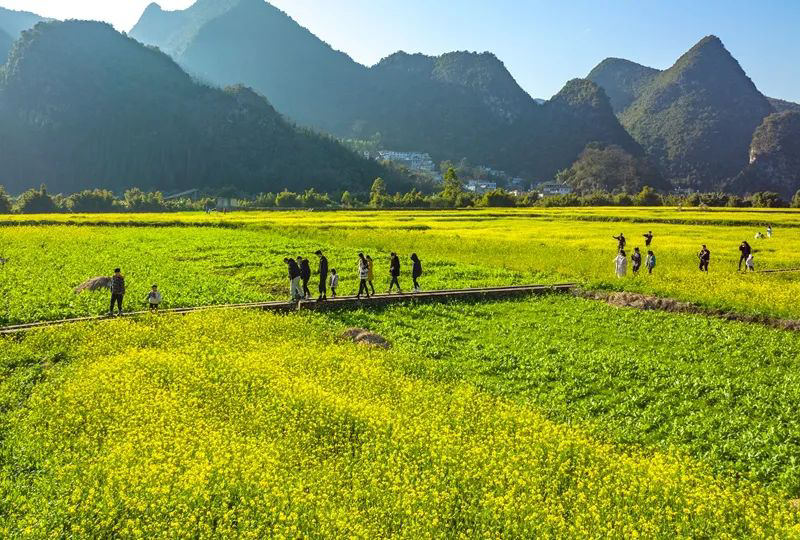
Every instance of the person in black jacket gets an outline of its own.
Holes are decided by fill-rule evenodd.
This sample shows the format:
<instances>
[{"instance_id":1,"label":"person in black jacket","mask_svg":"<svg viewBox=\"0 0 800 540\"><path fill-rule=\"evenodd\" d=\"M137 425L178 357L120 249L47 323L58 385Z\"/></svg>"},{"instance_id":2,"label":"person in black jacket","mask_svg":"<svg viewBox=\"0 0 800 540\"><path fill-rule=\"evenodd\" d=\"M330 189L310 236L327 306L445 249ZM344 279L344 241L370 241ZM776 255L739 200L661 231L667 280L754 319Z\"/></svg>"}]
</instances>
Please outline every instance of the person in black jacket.
<instances>
[{"instance_id":1,"label":"person in black jacket","mask_svg":"<svg viewBox=\"0 0 800 540\"><path fill-rule=\"evenodd\" d=\"M740 244L739 249L740 253L740 257L738 265L738 270L741 271L742 265L748 258L752 251L751 247L747 241L744 241Z\"/></svg>"},{"instance_id":2,"label":"person in black jacket","mask_svg":"<svg viewBox=\"0 0 800 540\"><path fill-rule=\"evenodd\" d=\"M401 265L400 260L396 253L392 252L390 256L390 273L391 279L390 286L388 292L391 293L395 284L397 287L398 293L402 293L401 287L400 287L398 279L400 274L400 267Z\"/></svg>"},{"instance_id":3,"label":"person in black jacket","mask_svg":"<svg viewBox=\"0 0 800 540\"><path fill-rule=\"evenodd\" d=\"M641 265L642 261L642 257L640 251L638 247L634 248L634 252L631 257L632 265L632 270L634 275L638 275Z\"/></svg>"},{"instance_id":4,"label":"person in black jacket","mask_svg":"<svg viewBox=\"0 0 800 540\"><path fill-rule=\"evenodd\" d=\"M706 245L702 245L702 248L698 255L700 261L699 268L702 271L708 272L709 265L710 259L711 254Z\"/></svg>"},{"instance_id":5,"label":"person in black jacket","mask_svg":"<svg viewBox=\"0 0 800 540\"><path fill-rule=\"evenodd\" d=\"M648 233L643 235L645 239L646 247L650 247L651 245L652 240L654 236L651 230Z\"/></svg>"},{"instance_id":6,"label":"person in black jacket","mask_svg":"<svg viewBox=\"0 0 800 540\"><path fill-rule=\"evenodd\" d=\"M415 293L420 291L420 287L418 282L418 278L422 276L422 267L421 262L416 253L415 253L410 256L413 263L412 272L412 277L414 289Z\"/></svg>"},{"instance_id":7,"label":"person in black jacket","mask_svg":"<svg viewBox=\"0 0 800 540\"><path fill-rule=\"evenodd\" d=\"M288 276L290 283L290 301L295 301L299 300L301 296L300 287L300 268L295 260L290 258L284 258L284 263L287 263Z\"/></svg>"},{"instance_id":8,"label":"person in black jacket","mask_svg":"<svg viewBox=\"0 0 800 540\"><path fill-rule=\"evenodd\" d=\"M304 299L311 298L311 293L308 288L308 284L310 280L311 276L311 272L310 265L308 259L298 256L297 259L300 270L300 275L302 283L302 294Z\"/></svg>"},{"instance_id":9,"label":"person in black jacket","mask_svg":"<svg viewBox=\"0 0 800 540\"><path fill-rule=\"evenodd\" d=\"M319 257L318 274L320 278L319 285L319 294L318 301L327 300L327 287L328 265L328 260L323 254L321 250L318 250L314 253Z\"/></svg>"}]
</instances>

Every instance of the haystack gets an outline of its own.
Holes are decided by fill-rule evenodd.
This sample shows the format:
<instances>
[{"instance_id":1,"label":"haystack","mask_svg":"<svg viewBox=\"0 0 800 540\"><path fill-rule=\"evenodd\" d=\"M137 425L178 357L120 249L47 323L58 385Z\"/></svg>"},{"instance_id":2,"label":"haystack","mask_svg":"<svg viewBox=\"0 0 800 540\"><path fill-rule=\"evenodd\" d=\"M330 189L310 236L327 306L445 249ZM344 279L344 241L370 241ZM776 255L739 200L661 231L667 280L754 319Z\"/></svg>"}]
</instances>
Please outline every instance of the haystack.
<instances>
[{"instance_id":1,"label":"haystack","mask_svg":"<svg viewBox=\"0 0 800 540\"><path fill-rule=\"evenodd\" d=\"M343 333L342 337L359 344L386 349L390 348L391 344L386 338L368 330L360 328L350 328Z\"/></svg>"},{"instance_id":2,"label":"haystack","mask_svg":"<svg viewBox=\"0 0 800 540\"><path fill-rule=\"evenodd\" d=\"M110 289L112 281L111 277L102 276L90 279L86 281L74 289L74 293L78 294L84 291L94 292L103 288Z\"/></svg>"}]
</instances>

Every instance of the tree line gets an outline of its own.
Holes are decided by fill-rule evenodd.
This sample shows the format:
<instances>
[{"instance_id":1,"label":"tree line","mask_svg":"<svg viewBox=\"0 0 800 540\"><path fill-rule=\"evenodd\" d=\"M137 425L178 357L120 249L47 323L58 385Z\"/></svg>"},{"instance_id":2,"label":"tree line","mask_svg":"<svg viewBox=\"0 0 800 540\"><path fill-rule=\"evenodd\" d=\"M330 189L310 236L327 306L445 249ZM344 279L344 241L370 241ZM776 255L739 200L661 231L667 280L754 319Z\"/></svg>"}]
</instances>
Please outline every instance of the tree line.
<instances>
[{"instance_id":1,"label":"tree line","mask_svg":"<svg viewBox=\"0 0 800 540\"><path fill-rule=\"evenodd\" d=\"M618 193L614 194L600 190L582 194L544 196L534 191L518 195L500 188L481 194L465 190L454 169L450 168L446 173L440 191L425 195L415 188L406 192L389 193L383 178L376 178L369 192L359 193L344 192L333 195L318 192L312 188L300 193L284 190L278 193L262 193L252 196L237 194L237 208L247 210L279 208L336 209L460 208L481 207L567 207L614 206L735 207L776 208L786 207L800 208L800 190L789 202L775 192L758 192L746 197L723 193L694 193L686 195L660 193L646 185L637 194ZM186 198L169 199L160 191L145 192L137 188L126 190L120 198L110 191L101 189L87 190L69 195L48 193L46 186L28 190L17 197L12 197L0 185L0 214L79 213L156 212L207 211L217 209L217 196L208 195L194 199Z\"/></svg>"}]
</instances>

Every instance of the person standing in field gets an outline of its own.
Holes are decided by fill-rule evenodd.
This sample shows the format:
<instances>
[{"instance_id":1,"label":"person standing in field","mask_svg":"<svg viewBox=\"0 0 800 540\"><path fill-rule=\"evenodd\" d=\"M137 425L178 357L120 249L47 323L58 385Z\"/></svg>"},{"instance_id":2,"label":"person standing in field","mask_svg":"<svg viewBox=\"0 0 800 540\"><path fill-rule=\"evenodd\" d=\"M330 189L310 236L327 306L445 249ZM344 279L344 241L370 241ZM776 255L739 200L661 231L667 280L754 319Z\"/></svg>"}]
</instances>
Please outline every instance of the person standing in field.
<instances>
[{"instance_id":1,"label":"person standing in field","mask_svg":"<svg viewBox=\"0 0 800 540\"><path fill-rule=\"evenodd\" d=\"M158 286L154 284L151 289L146 298L147 303L151 312L157 312L162 301L162 295L158 290Z\"/></svg>"},{"instance_id":2,"label":"person standing in field","mask_svg":"<svg viewBox=\"0 0 800 540\"><path fill-rule=\"evenodd\" d=\"M646 247L650 247L652 240L654 236L650 230L649 232L643 235L645 239Z\"/></svg>"},{"instance_id":3,"label":"person standing in field","mask_svg":"<svg viewBox=\"0 0 800 540\"><path fill-rule=\"evenodd\" d=\"M701 271L708 272L709 265L711 254L706 245L704 243L701 250L698 254L698 257L700 261L699 268Z\"/></svg>"},{"instance_id":4,"label":"person standing in field","mask_svg":"<svg viewBox=\"0 0 800 540\"><path fill-rule=\"evenodd\" d=\"M321 250L317 250L315 253L319 258L318 270L319 280L318 290L319 294L318 301L322 301L327 299L327 289L326 284L328 277L328 260L323 254Z\"/></svg>"},{"instance_id":5,"label":"person standing in field","mask_svg":"<svg viewBox=\"0 0 800 540\"><path fill-rule=\"evenodd\" d=\"M656 265L656 258L652 250L648 250L647 258L646 259L645 264L649 274L651 274Z\"/></svg>"},{"instance_id":6,"label":"person standing in field","mask_svg":"<svg viewBox=\"0 0 800 540\"><path fill-rule=\"evenodd\" d=\"M626 276L627 272L627 258L626 254L624 250L620 250L620 251L613 261L615 265L615 273L618 278L622 278Z\"/></svg>"},{"instance_id":7,"label":"person standing in field","mask_svg":"<svg viewBox=\"0 0 800 540\"><path fill-rule=\"evenodd\" d=\"M626 245L626 240L623 233L620 233L619 236L612 236L612 238L618 241L618 251L623 251Z\"/></svg>"},{"instance_id":8,"label":"person standing in field","mask_svg":"<svg viewBox=\"0 0 800 540\"><path fill-rule=\"evenodd\" d=\"M400 267L401 265L400 260L396 253L392 252L390 256L390 272L391 280L389 289L387 293L391 293L395 284L397 287L398 293L403 293L399 284Z\"/></svg>"},{"instance_id":9,"label":"person standing in field","mask_svg":"<svg viewBox=\"0 0 800 540\"><path fill-rule=\"evenodd\" d=\"M746 267L746 271L755 271L754 264L754 257L752 253L748 256L748 257L745 263Z\"/></svg>"},{"instance_id":10,"label":"person standing in field","mask_svg":"<svg viewBox=\"0 0 800 540\"><path fill-rule=\"evenodd\" d=\"M418 281L422 274L422 265L420 260L416 253L413 253L410 258L411 258L413 266L412 267L412 277L414 292L420 292L420 287Z\"/></svg>"},{"instance_id":11,"label":"person standing in field","mask_svg":"<svg viewBox=\"0 0 800 540\"><path fill-rule=\"evenodd\" d=\"M367 279L372 295L375 295L375 291L373 282L374 280L374 264L372 259L370 255L367 255L366 257L368 268L368 275Z\"/></svg>"},{"instance_id":12,"label":"person standing in field","mask_svg":"<svg viewBox=\"0 0 800 540\"><path fill-rule=\"evenodd\" d=\"M772 228L770 224L768 224L766 230L768 239L772 237Z\"/></svg>"},{"instance_id":13,"label":"person standing in field","mask_svg":"<svg viewBox=\"0 0 800 540\"><path fill-rule=\"evenodd\" d=\"M115 304L117 305L118 315L123 315L123 302L125 291L125 281L120 268L116 268L111 279L111 298L109 315L113 317Z\"/></svg>"},{"instance_id":14,"label":"person standing in field","mask_svg":"<svg viewBox=\"0 0 800 540\"><path fill-rule=\"evenodd\" d=\"M339 277L335 269L331 269L330 274L330 285L332 297L335 298L337 297L336 291L338 287L339 281Z\"/></svg>"},{"instance_id":15,"label":"person standing in field","mask_svg":"<svg viewBox=\"0 0 800 540\"><path fill-rule=\"evenodd\" d=\"M633 275L638 275L641 266L642 260L641 254L639 248L635 247L633 253L631 257Z\"/></svg>"},{"instance_id":16,"label":"person standing in field","mask_svg":"<svg viewBox=\"0 0 800 540\"><path fill-rule=\"evenodd\" d=\"M359 277L359 291L355 298L360 298L362 293L364 293L368 299L370 295L367 283L369 272L369 267L368 262L363 253L358 254L359 259L357 269Z\"/></svg>"},{"instance_id":17,"label":"person standing in field","mask_svg":"<svg viewBox=\"0 0 800 540\"><path fill-rule=\"evenodd\" d=\"M739 249L740 253L740 257L738 265L738 271L741 271L742 267L742 263L746 261L750 254L751 254L752 250L751 246L745 240L740 244Z\"/></svg>"},{"instance_id":18,"label":"person standing in field","mask_svg":"<svg viewBox=\"0 0 800 540\"><path fill-rule=\"evenodd\" d=\"M297 259L300 270L300 276L302 284L302 295L304 299L311 299L311 293L308 288L308 284L310 280L311 276L311 272L309 260L298 255Z\"/></svg>"},{"instance_id":19,"label":"person standing in field","mask_svg":"<svg viewBox=\"0 0 800 540\"><path fill-rule=\"evenodd\" d=\"M296 261L290 258L284 258L284 262L287 264L288 272L288 276L290 284L290 301L295 301L299 300L301 296L300 285L300 269Z\"/></svg>"}]
</instances>

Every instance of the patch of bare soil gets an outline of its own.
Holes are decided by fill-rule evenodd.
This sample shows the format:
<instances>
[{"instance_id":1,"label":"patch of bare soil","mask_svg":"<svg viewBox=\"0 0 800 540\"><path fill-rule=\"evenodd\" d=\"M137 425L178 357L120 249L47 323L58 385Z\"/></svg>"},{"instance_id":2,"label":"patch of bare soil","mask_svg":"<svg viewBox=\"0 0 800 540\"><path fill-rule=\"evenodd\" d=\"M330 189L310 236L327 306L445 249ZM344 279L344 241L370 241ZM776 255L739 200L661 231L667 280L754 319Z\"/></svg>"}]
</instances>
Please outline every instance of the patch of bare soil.
<instances>
[{"instance_id":1,"label":"patch of bare soil","mask_svg":"<svg viewBox=\"0 0 800 540\"><path fill-rule=\"evenodd\" d=\"M351 328L342 333L342 338L347 339L359 344L386 349L391 348L391 343L384 337L378 334L362 328Z\"/></svg>"},{"instance_id":2,"label":"patch of bare soil","mask_svg":"<svg viewBox=\"0 0 800 540\"><path fill-rule=\"evenodd\" d=\"M575 289L572 293L579 297L603 301L612 306L645 310L655 310L676 313L687 313L704 315L729 320L759 324L787 330L800 331L800 320L786 319L762 315L750 315L717 309L707 308L690 303L680 301L673 299L628 292L591 291Z\"/></svg>"}]
</instances>

